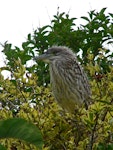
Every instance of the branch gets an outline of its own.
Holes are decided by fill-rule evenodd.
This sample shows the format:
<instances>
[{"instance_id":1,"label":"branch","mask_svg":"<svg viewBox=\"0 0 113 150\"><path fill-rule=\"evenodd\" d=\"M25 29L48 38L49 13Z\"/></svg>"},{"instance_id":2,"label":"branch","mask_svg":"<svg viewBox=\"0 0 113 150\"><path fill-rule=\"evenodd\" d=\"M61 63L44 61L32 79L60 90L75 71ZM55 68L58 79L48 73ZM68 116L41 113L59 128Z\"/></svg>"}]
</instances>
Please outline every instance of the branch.
<instances>
[{"instance_id":1,"label":"branch","mask_svg":"<svg viewBox=\"0 0 113 150\"><path fill-rule=\"evenodd\" d=\"M89 150L92 150L93 149L94 137L94 136L96 129L97 126L99 115L98 113L96 116L95 122L96 120L94 127L93 127L90 139L89 148Z\"/></svg>"}]
</instances>

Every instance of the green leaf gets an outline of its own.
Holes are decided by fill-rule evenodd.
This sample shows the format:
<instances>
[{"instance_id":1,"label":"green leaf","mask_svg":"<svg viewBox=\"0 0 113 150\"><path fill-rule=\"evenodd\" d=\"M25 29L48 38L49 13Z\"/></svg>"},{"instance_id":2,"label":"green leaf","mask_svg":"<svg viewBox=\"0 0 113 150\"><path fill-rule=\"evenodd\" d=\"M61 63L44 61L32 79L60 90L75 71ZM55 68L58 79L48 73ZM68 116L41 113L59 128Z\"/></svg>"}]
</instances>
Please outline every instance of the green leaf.
<instances>
[{"instance_id":1,"label":"green leaf","mask_svg":"<svg viewBox=\"0 0 113 150\"><path fill-rule=\"evenodd\" d=\"M103 143L99 143L97 149L98 150L105 150L106 149L104 144Z\"/></svg>"},{"instance_id":2,"label":"green leaf","mask_svg":"<svg viewBox=\"0 0 113 150\"><path fill-rule=\"evenodd\" d=\"M4 146L0 144L0 150L7 150Z\"/></svg>"},{"instance_id":3,"label":"green leaf","mask_svg":"<svg viewBox=\"0 0 113 150\"><path fill-rule=\"evenodd\" d=\"M113 144L109 144L107 148L107 150L113 150Z\"/></svg>"},{"instance_id":4,"label":"green leaf","mask_svg":"<svg viewBox=\"0 0 113 150\"><path fill-rule=\"evenodd\" d=\"M104 143L99 143L97 149L98 150L113 150L113 144L110 144L108 145Z\"/></svg>"},{"instance_id":5,"label":"green leaf","mask_svg":"<svg viewBox=\"0 0 113 150\"><path fill-rule=\"evenodd\" d=\"M28 34L28 40L31 41L31 34Z\"/></svg>"},{"instance_id":6,"label":"green leaf","mask_svg":"<svg viewBox=\"0 0 113 150\"><path fill-rule=\"evenodd\" d=\"M43 145L43 141L41 133L39 129L33 124L21 118L12 118L10 119L5 120L1 121L0 122L0 139L7 138L14 138L18 139L23 140L31 144L32 144L41 149Z\"/></svg>"},{"instance_id":7,"label":"green leaf","mask_svg":"<svg viewBox=\"0 0 113 150\"><path fill-rule=\"evenodd\" d=\"M89 22L91 21L87 18L88 17L83 16L81 18Z\"/></svg>"},{"instance_id":8,"label":"green leaf","mask_svg":"<svg viewBox=\"0 0 113 150\"><path fill-rule=\"evenodd\" d=\"M113 19L113 13L109 13L109 14Z\"/></svg>"},{"instance_id":9,"label":"green leaf","mask_svg":"<svg viewBox=\"0 0 113 150\"><path fill-rule=\"evenodd\" d=\"M93 121L94 117L94 114L92 112L90 113L89 114L90 121Z\"/></svg>"},{"instance_id":10,"label":"green leaf","mask_svg":"<svg viewBox=\"0 0 113 150\"><path fill-rule=\"evenodd\" d=\"M106 8L102 8L100 12L100 14L103 14L105 12Z\"/></svg>"}]
</instances>

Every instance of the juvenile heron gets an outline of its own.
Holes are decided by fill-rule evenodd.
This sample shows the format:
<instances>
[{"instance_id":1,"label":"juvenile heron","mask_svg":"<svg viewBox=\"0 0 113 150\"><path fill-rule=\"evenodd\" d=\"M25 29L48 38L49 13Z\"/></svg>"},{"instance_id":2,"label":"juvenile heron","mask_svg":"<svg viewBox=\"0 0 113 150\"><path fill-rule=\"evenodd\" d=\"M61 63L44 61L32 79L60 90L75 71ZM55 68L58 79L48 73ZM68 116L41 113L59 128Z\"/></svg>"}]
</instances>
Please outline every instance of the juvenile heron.
<instances>
[{"instance_id":1,"label":"juvenile heron","mask_svg":"<svg viewBox=\"0 0 113 150\"><path fill-rule=\"evenodd\" d=\"M82 104L87 109L89 104L90 94L91 96L90 88L87 77L79 63L77 59L75 54L69 48L61 46L55 46L50 48L45 52L45 53L35 58L37 60L42 60L48 63L49 63L50 73L50 79L52 87L53 94L56 100L60 106L64 109L69 112L74 113L75 108L76 104L80 106L81 108Z\"/></svg>"}]
</instances>

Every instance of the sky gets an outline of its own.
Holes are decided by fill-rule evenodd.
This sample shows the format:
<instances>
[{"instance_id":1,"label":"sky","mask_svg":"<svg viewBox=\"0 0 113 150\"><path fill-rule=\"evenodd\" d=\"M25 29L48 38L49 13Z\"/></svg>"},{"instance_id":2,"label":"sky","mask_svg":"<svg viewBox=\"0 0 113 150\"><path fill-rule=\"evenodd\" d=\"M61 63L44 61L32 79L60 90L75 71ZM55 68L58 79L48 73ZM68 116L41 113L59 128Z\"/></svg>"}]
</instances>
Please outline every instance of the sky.
<instances>
[{"instance_id":1,"label":"sky","mask_svg":"<svg viewBox=\"0 0 113 150\"><path fill-rule=\"evenodd\" d=\"M56 15L58 6L60 12L64 12L68 13L69 12L70 17L73 17L80 18L82 16L87 16L87 12L91 10L95 10L100 11L102 8L107 7L106 13L111 12L109 13L113 13L113 1L111 0L0 0L0 43L4 43L6 40L16 46L20 47L22 42L26 41L26 38L28 34L33 32L34 31L32 30L45 25L49 25L52 19L53 19L53 15ZM0 66L2 66L4 58L2 57L4 57L1 52L0 55ZM81 24L81 20L79 18L77 23L77 24ZM2 48L0 46L0 52Z\"/></svg>"}]
</instances>

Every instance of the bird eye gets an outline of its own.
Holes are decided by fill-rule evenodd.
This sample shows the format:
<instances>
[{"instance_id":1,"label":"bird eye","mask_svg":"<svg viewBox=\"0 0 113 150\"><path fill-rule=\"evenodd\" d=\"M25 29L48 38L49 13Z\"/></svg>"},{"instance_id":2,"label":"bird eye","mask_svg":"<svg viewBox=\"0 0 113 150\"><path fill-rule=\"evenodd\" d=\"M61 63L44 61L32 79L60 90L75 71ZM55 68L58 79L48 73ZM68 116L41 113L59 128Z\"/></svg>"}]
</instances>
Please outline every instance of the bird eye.
<instances>
[{"instance_id":1,"label":"bird eye","mask_svg":"<svg viewBox=\"0 0 113 150\"><path fill-rule=\"evenodd\" d=\"M51 53L54 55L58 54L54 51Z\"/></svg>"},{"instance_id":2,"label":"bird eye","mask_svg":"<svg viewBox=\"0 0 113 150\"><path fill-rule=\"evenodd\" d=\"M51 48L47 50L46 53L46 54L50 54L55 55L59 54L60 50L55 48Z\"/></svg>"}]
</instances>

